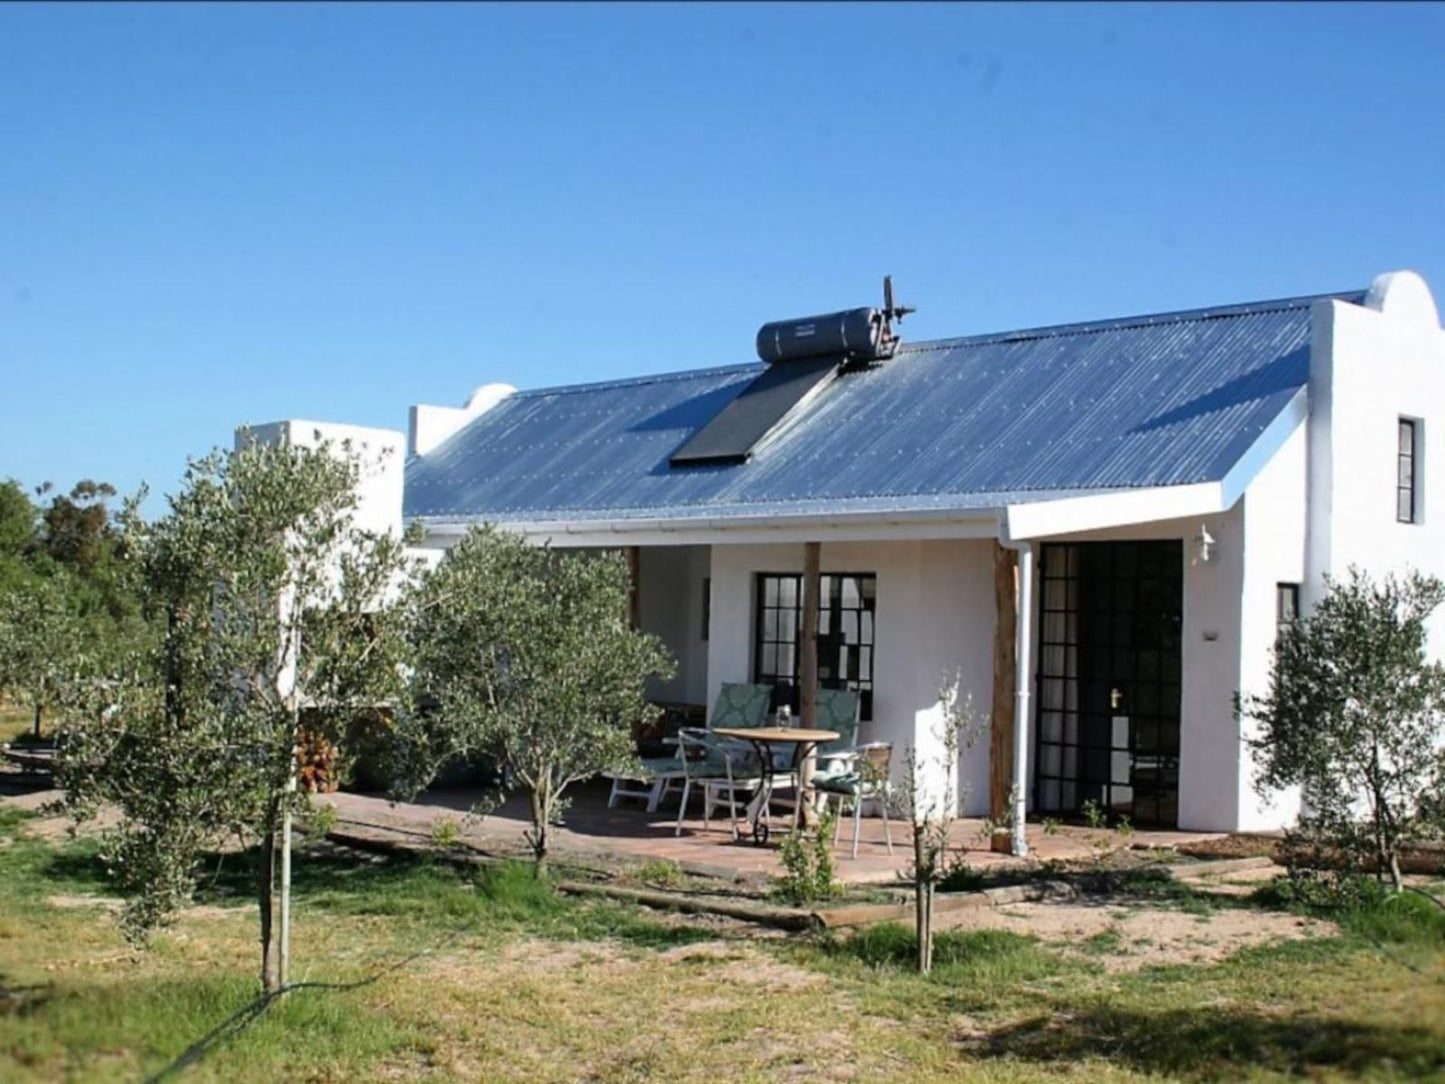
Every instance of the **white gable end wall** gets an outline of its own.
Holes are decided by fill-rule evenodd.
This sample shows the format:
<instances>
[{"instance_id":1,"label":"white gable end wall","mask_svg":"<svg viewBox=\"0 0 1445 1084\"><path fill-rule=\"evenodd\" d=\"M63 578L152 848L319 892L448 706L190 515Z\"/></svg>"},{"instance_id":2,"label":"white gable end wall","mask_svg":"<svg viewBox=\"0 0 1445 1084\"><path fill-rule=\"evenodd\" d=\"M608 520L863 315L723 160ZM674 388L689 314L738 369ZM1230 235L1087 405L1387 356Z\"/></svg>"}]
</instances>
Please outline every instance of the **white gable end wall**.
<instances>
[{"instance_id":1,"label":"white gable end wall","mask_svg":"<svg viewBox=\"0 0 1445 1084\"><path fill-rule=\"evenodd\" d=\"M1319 598L1325 573L1342 577L1353 563L1377 576L1413 568L1445 577L1445 337L1427 285L1411 272L1399 272L1378 278L1363 307L1340 302L1323 302L1316 307L1314 342L1311 358L1310 509L1306 602ZM1421 472L1416 496L1422 500L1423 522L1403 525L1396 518L1397 421L1403 416L1423 421ZM1437 614L1432 629L1432 651L1445 658L1445 614Z\"/></svg>"}]
</instances>

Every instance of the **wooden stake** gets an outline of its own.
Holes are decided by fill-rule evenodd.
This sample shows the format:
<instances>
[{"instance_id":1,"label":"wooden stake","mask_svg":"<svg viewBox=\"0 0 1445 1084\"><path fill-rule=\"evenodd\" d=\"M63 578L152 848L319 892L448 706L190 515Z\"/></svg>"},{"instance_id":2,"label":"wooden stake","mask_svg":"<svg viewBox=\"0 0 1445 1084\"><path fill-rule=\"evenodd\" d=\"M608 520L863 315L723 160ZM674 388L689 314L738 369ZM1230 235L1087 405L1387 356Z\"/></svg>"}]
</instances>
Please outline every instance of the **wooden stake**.
<instances>
[{"instance_id":1,"label":"wooden stake","mask_svg":"<svg viewBox=\"0 0 1445 1084\"><path fill-rule=\"evenodd\" d=\"M1005 822L1009 816L1013 769L1017 618L1017 589L1018 561L1016 552L995 542L994 559L994 580L996 617L993 658L993 684L990 735L990 818L997 824ZM993 851L1010 853L1009 832L994 830L990 845Z\"/></svg>"}]
</instances>

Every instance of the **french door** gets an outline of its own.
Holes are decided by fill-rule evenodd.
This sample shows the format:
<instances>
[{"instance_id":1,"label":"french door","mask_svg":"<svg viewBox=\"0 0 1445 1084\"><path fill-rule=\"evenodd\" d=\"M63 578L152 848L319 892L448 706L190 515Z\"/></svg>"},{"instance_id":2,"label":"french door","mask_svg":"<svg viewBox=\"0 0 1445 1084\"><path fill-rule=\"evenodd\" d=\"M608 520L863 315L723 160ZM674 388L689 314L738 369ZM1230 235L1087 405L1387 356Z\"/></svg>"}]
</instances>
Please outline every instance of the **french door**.
<instances>
[{"instance_id":1,"label":"french door","mask_svg":"<svg viewBox=\"0 0 1445 1084\"><path fill-rule=\"evenodd\" d=\"M1133 825L1169 827L1178 823L1183 549L1180 541L1129 542L1044 544L1040 549L1039 650L1036 703L1035 808L1044 813L1080 814L1091 804L1114 821L1126 816Z\"/></svg>"}]
</instances>

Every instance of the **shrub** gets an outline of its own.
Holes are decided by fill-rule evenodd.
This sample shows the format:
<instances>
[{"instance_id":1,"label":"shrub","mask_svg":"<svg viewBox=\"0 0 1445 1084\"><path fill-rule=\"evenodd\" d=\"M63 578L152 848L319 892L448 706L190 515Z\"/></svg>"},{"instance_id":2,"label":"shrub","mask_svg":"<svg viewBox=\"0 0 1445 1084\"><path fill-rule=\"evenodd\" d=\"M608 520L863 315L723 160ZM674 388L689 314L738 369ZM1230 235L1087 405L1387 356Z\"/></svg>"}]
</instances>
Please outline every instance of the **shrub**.
<instances>
[{"instance_id":1,"label":"shrub","mask_svg":"<svg viewBox=\"0 0 1445 1084\"><path fill-rule=\"evenodd\" d=\"M1327 592L1312 613L1282 630L1274 653L1267 695L1238 697L1237 713L1260 724L1254 746L1262 762L1257 787L1266 797L1284 787L1301 786L1306 806L1297 829L1287 841L1286 858L1292 870L1330 865L1348 873L1373 871L1401 890L1400 856L1403 846L1445 828L1445 807L1438 798L1445 786L1445 667L1427 657L1427 621L1445 599L1445 582L1416 573L1375 582L1354 567L1343 581L1326 580Z\"/></svg>"},{"instance_id":2,"label":"shrub","mask_svg":"<svg viewBox=\"0 0 1445 1084\"><path fill-rule=\"evenodd\" d=\"M782 899L795 905L802 905L831 898L839 894L840 887L836 880L836 867L832 852L832 839L838 815L836 807L830 807L821 814L815 831L811 838L797 828L791 831L781 845L780 856L785 872L778 880L775 893Z\"/></svg>"}]
</instances>

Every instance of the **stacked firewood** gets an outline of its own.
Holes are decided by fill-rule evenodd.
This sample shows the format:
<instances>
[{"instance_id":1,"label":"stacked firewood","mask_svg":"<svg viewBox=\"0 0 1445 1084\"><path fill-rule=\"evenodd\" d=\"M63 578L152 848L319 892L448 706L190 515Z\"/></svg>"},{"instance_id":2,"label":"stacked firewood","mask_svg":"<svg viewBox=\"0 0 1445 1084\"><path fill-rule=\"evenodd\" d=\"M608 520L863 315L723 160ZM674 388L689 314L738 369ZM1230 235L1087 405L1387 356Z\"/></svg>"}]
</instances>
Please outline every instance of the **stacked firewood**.
<instances>
[{"instance_id":1,"label":"stacked firewood","mask_svg":"<svg viewBox=\"0 0 1445 1084\"><path fill-rule=\"evenodd\" d=\"M327 740L321 735L303 728L299 733L296 753L297 763L297 778L299 790L309 793L329 793L337 791L340 784L340 750L335 744Z\"/></svg>"}]
</instances>

